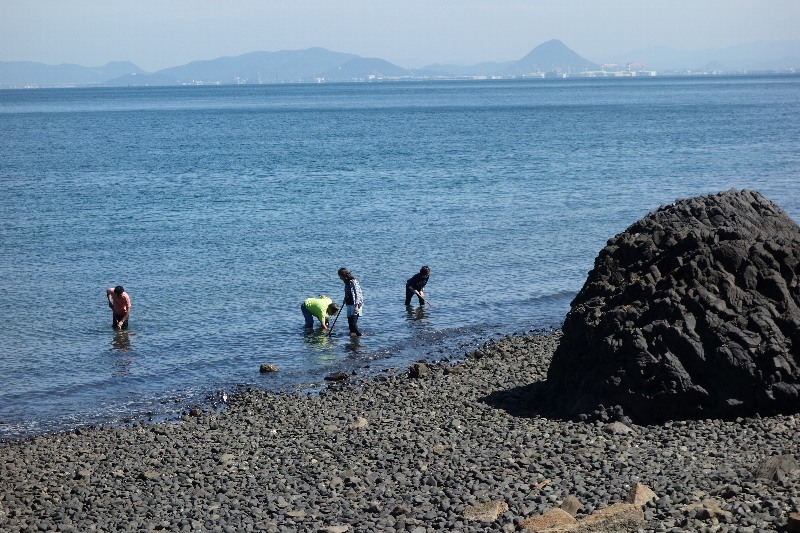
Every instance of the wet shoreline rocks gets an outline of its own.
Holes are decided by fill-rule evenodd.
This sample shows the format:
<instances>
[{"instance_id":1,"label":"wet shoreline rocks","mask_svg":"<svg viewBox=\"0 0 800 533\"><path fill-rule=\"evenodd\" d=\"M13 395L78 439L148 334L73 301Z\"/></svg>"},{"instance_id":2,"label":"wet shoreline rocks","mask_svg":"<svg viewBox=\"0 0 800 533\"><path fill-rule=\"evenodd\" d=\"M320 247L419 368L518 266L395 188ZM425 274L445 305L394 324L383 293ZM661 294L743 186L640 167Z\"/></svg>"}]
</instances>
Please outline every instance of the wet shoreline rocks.
<instances>
[{"instance_id":1,"label":"wet shoreline rocks","mask_svg":"<svg viewBox=\"0 0 800 533\"><path fill-rule=\"evenodd\" d=\"M631 491L640 483L656 496L638 501L644 531L787 531L800 506L800 474L792 463L800 438L800 417L783 415L722 420L688 420L649 426L597 421L586 423L547 417L542 406L525 401L544 378L562 334L515 336L486 344L454 363L429 361L413 378L407 368L366 380L336 381L315 396L251 391L236 396L225 410L186 418L184 422L87 429L20 440L0 445L0 531L60 530L277 531L517 531L545 514L569 514L578 523L599 519L610 509L628 509Z\"/></svg>"}]
</instances>

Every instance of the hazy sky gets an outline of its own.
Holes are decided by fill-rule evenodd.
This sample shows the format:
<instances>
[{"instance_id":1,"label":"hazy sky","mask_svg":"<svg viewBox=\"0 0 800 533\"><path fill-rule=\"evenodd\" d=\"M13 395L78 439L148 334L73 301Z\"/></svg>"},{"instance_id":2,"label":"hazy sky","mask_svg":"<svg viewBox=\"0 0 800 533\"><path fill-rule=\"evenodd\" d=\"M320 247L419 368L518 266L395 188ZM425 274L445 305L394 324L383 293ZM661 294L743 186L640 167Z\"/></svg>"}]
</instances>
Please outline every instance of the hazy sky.
<instances>
[{"instance_id":1,"label":"hazy sky","mask_svg":"<svg viewBox=\"0 0 800 533\"><path fill-rule=\"evenodd\" d=\"M663 46L684 50L708 49L761 40L800 39L800 0L330 0L0 0L0 61L36 61L50 64L71 63L97 67L111 61L130 60L149 72L195 60L260 51L293 50L317 46L367 57L379 57L409 69L437 62L469 65L484 61L518 60L541 42L556 38L591 61L603 62L604 57L650 46Z\"/></svg>"}]
</instances>

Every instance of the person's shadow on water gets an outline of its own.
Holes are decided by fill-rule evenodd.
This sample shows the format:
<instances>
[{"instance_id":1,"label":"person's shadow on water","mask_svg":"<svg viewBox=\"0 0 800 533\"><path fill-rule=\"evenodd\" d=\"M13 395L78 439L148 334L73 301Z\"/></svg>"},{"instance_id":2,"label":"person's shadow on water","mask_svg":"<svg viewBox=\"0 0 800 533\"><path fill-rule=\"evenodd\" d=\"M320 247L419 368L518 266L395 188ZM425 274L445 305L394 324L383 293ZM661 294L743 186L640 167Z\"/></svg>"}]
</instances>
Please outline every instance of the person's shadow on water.
<instances>
[{"instance_id":1,"label":"person's shadow on water","mask_svg":"<svg viewBox=\"0 0 800 533\"><path fill-rule=\"evenodd\" d=\"M326 331L321 329L322 328L316 329L304 328L303 335L303 340L306 345L312 348L326 350L332 348L332 342Z\"/></svg>"},{"instance_id":2,"label":"person's shadow on water","mask_svg":"<svg viewBox=\"0 0 800 533\"><path fill-rule=\"evenodd\" d=\"M303 334L303 340L306 346L312 351L316 358L317 365L324 366L328 366L334 363L336 359L334 350L336 346L326 330L305 328Z\"/></svg>"},{"instance_id":3,"label":"person's shadow on water","mask_svg":"<svg viewBox=\"0 0 800 533\"><path fill-rule=\"evenodd\" d=\"M361 337L355 336L350 336L349 341L345 344L344 349L349 354L352 356L358 356L363 350L361 343Z\"/></svg>"},{"instance_id":4,"label":"person's shadow on water","mask_svg":"<svg viewBox=\"0 0 800 533\"><path fill-rule=\"evenodd\" d=\"M422 335L426 335L433 332L432 325L428 318L427 308L423 305L416 308L410 305L406 305L406 325L410 330L414 331L417 336Z\"/></svg>"},{"instance_id":5,"label":"person's shadow on water","mask_svg":"<svg viewBox=\"0 0 800 533\"><path fill-rule=\"evenodd\" d=\"M425 319L427 315L425 306L420 306L415 309L412 305L407 305L406 310L407 320L412 321L417 321Z\"/></svg>"},{"instance_id":6,"label":"person's shadow on water","mask_svg":"<svg viewBox=\"0 0 800 533\"><path fill-rule=\"evenodd\" d=\"M131 338L131 333L127 330L115 330L113 338L111 342L111 351L116 355L115 360L115 368L111 375L116 377L130 375L130 366L133 361L133 356L129 353L132 347Z\"/></svg>"},{"instance_id":7,"label":"person's shadow on water","mask_svg":"<svg viewBox=\"0 0 800 533\"><path fill-rule=\"evenodd\" d=\"M126 351L130 350L131 346L130 332L127 330L115 330L114 337L112 341L112 350Z\"/></svg>"}]
</instances>

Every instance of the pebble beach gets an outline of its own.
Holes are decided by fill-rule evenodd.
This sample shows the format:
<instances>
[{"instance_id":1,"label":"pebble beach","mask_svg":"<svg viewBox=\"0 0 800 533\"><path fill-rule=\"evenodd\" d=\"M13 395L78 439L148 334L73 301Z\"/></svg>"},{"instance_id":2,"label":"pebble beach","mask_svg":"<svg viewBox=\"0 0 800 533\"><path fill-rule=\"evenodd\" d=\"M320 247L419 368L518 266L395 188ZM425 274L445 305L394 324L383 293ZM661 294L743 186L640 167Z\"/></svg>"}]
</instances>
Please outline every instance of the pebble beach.
<instances>
[{"instance_id":1,"label":"pebble beach","mask_svg":"<svg viewBox=\"0 0 800 533\"><path fill-rule=\"evenodd\" d=\"M656 493L643 507L644 531L790 531L790 516L800 510L800 474L796 469L770 477L758 477L758 466L771 457L800 454L800 415L742 419L671 422L653 427L604 422L584 423L547 418L531 400L531 388L543 380L561 333L521 334L488 343L473 351L416 366L413 377L405 367L369 376L352 375L313 394L248 391L236 395L225 408L188 411L180 421L91 428L6 442L0 445L0 531L410 531L517 531L531 519L558 507L568 498L579 503L578 519L623 501L637 482Z\"/></svg>"}]
</instances>

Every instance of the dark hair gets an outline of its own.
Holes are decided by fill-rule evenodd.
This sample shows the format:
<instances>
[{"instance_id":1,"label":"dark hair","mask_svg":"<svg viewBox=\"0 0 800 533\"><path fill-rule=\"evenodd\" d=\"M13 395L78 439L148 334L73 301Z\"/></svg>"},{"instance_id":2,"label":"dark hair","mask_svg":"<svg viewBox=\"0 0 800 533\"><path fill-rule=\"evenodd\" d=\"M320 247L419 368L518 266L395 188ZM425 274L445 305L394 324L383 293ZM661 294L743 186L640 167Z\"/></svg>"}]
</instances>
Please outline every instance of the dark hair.
<instances>
[{"instance_id":1,"label":"dark hair","mask_svg":"<svg viewBox=\"0 0 800 533\"><path fill-rule=\"evenodd\" d=\"M420 273L426 276L428 276L430 272L430 268L426 265L420 269Z\"/></svg>"},{"instance_id":2,"label":"dark hair","mask_svg":"<svg viewBox=\"0 0 800 533\"><path fill-rule=\"evenodd\" d=\"M348 269L344 267L343 267L338 270L338 273L339 277L343 278L344 281L348 281L354 279L354 276L350 273Z\"/></svg>"},{"instance_id":3,"label":"dark hair","mask_svg":"<svg viewBox=\"0 0 800 533\"><path fill-rule=\"evenodd\" d=\"M114 288L114 293L119 296L120 296L124 293L124 289L123 286L119 285Z\"/></svg>"}]
</instances>

